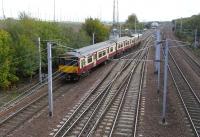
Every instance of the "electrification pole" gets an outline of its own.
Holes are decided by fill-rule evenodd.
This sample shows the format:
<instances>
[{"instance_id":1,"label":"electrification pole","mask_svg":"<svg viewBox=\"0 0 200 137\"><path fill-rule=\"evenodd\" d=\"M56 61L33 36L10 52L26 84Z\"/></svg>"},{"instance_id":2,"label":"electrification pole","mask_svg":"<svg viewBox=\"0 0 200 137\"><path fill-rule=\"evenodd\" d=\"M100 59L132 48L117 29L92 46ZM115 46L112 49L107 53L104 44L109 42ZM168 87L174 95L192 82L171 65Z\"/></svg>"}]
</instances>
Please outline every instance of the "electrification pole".
<instances>
[{"instance_id":1,"label":"electrification pole","mask_svg":"<svg viewBox=\"0 0 200 137\"><path fill-rule=\"evenodd\" d=\"M195 37L194 46L196 49L197 45L197 29L195 29Z\"/></svg>"},{"instance_id":2,"label":"electrification pole","mask_svg":"<svg viewBox=\"0 0 200 137\"><path fill-rule=\"evenodd\" d=\"M53 115L53 102L52 87L52 60L51 45L53 45L49 42L47 43L48 57L48 97L49 111L49 116L52 117Z\"/></svg>"},{"instance_id":3,"label":"electrification pole","mask_svg":"<svg viewBox=\"0 0 200 137\"><path fill-rule=\"evenodd\" d=\"M158 78L157 89L157 93L159 93L160 87L160 43L159 43L161 39L160 36L160 30L157 30L156 35L156 39L157 37L156 42L156 58L157 70L156 70L158 74Z\"/></svg>"},{"instance_id":4,"label":"electrification pole","mask_svg":"<svg viewBox=\"0 0 200 137\"><path fill-rule=\"evenodd\" d=\"M38 37L38 50L39 54L38 52L39 56L39 80L41 84L42 82L42 76L41 63L41 52L40 41L40 37Z\"/></svg>"},{"instance_id":5,"label":"electrification pole","mask_svg":"<svg viewBox=\"0 0 200 137\"><path fill-rule=\"evenodd\" d=\"M180 30L182 33L182 17L181 20Z\"/></svg>"},{"instance_id":6,"label":"electrification pole","mask_svg":"<svg viewBox=\"0 0 200 137\"><path fill-rule=\"evenodd\" d=\"M136 33L136 15L135 17L135 35Z\"/></svg>"},{"instance_id":7,"label":"electrification pole","mask_svg":"<svg viewBox=\"0 0 200 137\"><path fill-rule=\"evenodd\" d=\"M113 2L113 28L115 25L115 0Z\"/></svg>"},{"instance_id":8,"label":"electrification pole","mask_svg":"<svg viewBox=\"0 0 200 137\"><path fill-rule=\"evenodd\" d=\"M122 34L121 29L121 23L120 25L120 33L119 37L121 37L121 32Z\"/></svg>"},{"instance_id":9,"label":"electrification pole","mask_svg":"<svg viewBox=\"0 0 200 137\"><path fill-rule=\"evenodd\" d=\"M165 54L164 70L164 84L163 99L163 104L162 119L162 120L163 125L166 121L166 109L167 95L167 91L168 79L167 81L168 77L168 49L169 51L168 43L168 39L166 39Z\"/></svg>"},{"instance_id":10,"label":"electrification pole","mask_svg":"<svg viewBox=\"0 0 200 137\"><path fill-rule=\"evenodd\" d=\"M55 0L54 1L54 23L55 21Z\"/></svg>"},{"instance_id":11,"label":"electrification pole","mask_svg":"<svg viewBox=\"0 0 200 137\"><path fill-rule=\"evenodd\" d=\"M95 33L93 31L93 46L95 43Z\"/></svg>"},{"instance_id":12,"label":"electrification pole","mask_svg":"<svg viewBox=\"0 0 200 137\"><path fill-rule=\"evenodd\" d=\"M4 4L3 0L2 1L2 9L3 19L7 18L5 17L4 8Z\"/></svg>"}]
</instances>

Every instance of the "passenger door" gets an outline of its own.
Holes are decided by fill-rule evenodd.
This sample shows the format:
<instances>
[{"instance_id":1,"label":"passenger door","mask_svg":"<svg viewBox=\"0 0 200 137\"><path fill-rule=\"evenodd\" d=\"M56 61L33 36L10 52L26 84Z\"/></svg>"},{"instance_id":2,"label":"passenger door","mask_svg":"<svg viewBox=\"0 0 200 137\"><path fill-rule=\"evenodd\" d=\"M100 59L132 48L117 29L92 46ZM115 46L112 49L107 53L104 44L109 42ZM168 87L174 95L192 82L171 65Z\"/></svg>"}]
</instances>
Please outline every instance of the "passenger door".
<instances>
[{"instance_id":1,"label":"passenger door","mask_svg":"<svg viewBox=\"0 0 200 137\"><path fill-rule=\"evenodd\" d=\"M94 66L96 66L97 60L97 53L95 53L93 54Z\"/></svg>"}]
</instances>

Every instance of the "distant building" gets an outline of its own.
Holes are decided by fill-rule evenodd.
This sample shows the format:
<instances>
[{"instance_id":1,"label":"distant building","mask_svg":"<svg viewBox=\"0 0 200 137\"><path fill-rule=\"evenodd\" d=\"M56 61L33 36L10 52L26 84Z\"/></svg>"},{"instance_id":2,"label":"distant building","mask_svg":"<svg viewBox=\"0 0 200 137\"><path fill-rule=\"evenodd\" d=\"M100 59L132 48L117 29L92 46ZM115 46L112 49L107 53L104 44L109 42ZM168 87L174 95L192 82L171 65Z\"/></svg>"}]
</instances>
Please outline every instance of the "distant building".
<instances>
[{"instance_id":1,"label":"distant building","mask_svg":"<svg viewBox=\"0 0 200 137\"><path fill-rule=\"evenodd\" d=\"M158 22L154 22L151 24L151 28L154 29L158 27L159 26Z\"/></svg>"}]
</instances>

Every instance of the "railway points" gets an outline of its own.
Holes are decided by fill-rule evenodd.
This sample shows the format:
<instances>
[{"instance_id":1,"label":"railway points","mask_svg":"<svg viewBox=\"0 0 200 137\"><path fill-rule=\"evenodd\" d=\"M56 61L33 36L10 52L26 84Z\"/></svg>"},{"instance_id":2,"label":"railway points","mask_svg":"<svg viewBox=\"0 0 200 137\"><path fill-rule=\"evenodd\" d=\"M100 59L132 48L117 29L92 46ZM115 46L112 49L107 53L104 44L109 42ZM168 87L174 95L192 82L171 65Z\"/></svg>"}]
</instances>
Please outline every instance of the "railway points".
<instances>
[{"instance_id":1,"label":"railway points","mask_svg":"<svg viewBox=\"0 0 200 137\"><path fill-rule=\"evenodd\" d=\"M160 85L160 92L157 92L158 74L154 73L155 50L154 46L156 40L153 36L156 30L148 30L135 40L130 39L127 37L118 40L96 44L96 47L104 43L103 49L99 48L100 52L94 50L95 54L86 51L92 47L89 47L77 50L76 53L82 53L75 57L80 57L80 62L85 59L85 64L76 65L77 58L73 58L72 63L60 65L60 71L67 73L76 72L80 76L85 73L90 69L87 65L91 67L90 60L92 54L92 62L96 59L104 58L110 62L105 65L102 64L103 61L98 65L97 61L91 65L96 66L87 77L83 77L77 82L63 81L59 79L54 81L55 86L53 90L54 106L54 114L52 118L48 117L47 107L47 87L43 84L39 91L25 95L19 100L11 102L1 110L0 136L25 136L29 134L32 136L48 136L52 137L71 136L86 136L90 137L97 136L120 137L133 136L135 137L148 136L152 137L157 136L171 137L169 136L183 136L187 137L194 136L199 136L199 105L200 89L198 81L200 79L199 66L199 59L186 50L188 48L180 47L169 48L169 60L168 69L169 67L168 88L166 114L166 122L162 124L162 108L163 84ZM114 59L108 54L116 51L110 49L109 44L112 46L118 43L123 47L112 48L121 51L125 54L118 53L118 59ZM170 30L170 26L164 26L160 31L164 34L166 38L174 39L173 34ZM164 63L164 54L160 52L161 56L160 65L161 63L160 81L163 81L164 75L164 71L162 67ZM168 46L179 45L174 41L170 41ZM70 74L70 78L74 79L75 74ZM69 55L77 55L72 50ZM108 48L103 55L104 48ZM69 61L69 58L60 57ZM60 73L58 73L58 78L61 78ZM135 45L135 49L130 47ZM47 128L37 128L39 126ZM127 50L125 46L129 47Z\"/></svg>"}]
</instances>

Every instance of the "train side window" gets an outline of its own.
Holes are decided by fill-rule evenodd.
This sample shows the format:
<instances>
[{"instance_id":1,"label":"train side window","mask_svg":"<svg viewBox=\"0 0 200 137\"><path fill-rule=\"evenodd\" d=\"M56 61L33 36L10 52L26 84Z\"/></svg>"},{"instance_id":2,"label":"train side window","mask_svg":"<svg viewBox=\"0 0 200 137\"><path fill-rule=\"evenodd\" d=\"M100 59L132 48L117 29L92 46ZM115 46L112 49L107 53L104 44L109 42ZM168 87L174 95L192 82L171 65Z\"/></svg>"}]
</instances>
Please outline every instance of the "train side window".
<instances>
[{"instance_id":1,"label":"train side window","mask_svg":"<svg viewBox=\"0 0 200 137\"><path fill-rule=\"evenodd\" d=\"M98 55L99 58L103 57L102 56L102 52L99 52Z\"/></svg>"},{"instance_id":2,"label":"train side window","mask_svg":"<svg viewBox=\"0 0 200 137\"><path fill-rule=\"evenodd\" d=\"M113 47L111 47L110 50L110 52L113 52Z\"/></svg>"},{"instance_id":3,"label":"train side window","mask_svg":"<svg viewBox=\"0 0 200 137\"><path fill-rule=\"evenodd\" d=\"M92 56L89 56L88 59L88 63L91 63L92 61Z\"/></svg>"},{"instance_id":4,"label":"train side window","mask_svg":"<svg viewBox=\"0 0 200 137\"><path fill-rule=\"evenodd\" d=\"M103 51L103 56L107 55L106 54L106 50Z\"/></svg>"}]
</instances>

